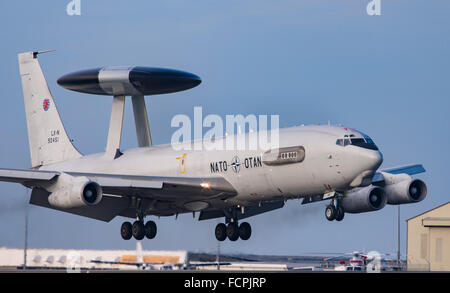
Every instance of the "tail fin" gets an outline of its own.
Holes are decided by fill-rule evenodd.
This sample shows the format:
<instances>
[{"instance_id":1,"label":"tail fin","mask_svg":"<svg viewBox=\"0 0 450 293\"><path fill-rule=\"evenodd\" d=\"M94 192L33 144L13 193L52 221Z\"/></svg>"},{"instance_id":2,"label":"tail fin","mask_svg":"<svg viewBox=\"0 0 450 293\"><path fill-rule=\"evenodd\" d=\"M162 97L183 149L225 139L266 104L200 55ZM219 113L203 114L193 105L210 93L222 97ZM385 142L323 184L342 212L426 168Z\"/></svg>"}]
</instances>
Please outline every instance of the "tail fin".
<instances>
[{"instance_id":1,"label":"tail fin","mask_svg":"<svg viewBox=\"0 0 450 293\"><path fill-rule=\"evenodd\" d=\"M32 167L37 167L80 157L82 156L75 148L69 139L63 125L37 58L38 52L27 52L18 54L19 65L23 91L26 114L30 150Z\"/></svg>"}]
</instances>

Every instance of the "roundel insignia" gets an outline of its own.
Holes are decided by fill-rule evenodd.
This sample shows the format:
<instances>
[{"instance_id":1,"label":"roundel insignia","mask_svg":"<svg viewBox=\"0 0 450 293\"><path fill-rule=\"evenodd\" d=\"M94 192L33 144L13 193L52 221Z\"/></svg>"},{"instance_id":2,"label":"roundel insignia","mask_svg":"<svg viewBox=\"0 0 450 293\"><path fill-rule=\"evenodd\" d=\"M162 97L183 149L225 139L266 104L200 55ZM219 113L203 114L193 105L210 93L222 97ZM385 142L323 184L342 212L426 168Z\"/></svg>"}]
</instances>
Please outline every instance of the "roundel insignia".
<instances>
[{"instance_id":1,"label":"roundel insignia","mask_svg":"<svg viewBox=\"0 0 450 293\"><path fill-rule=\"evenodd\" d=\"M241 164L238 156L235 156L232 161L231 165L234 172L237 173L241 170L240 169Z\"/></svg>"},{"instance_id":2,"label":"roundel insignia","mask_svg":"<svg viewBox=\"0 0 450 293\"><path fill-rule=\"evenodd\" d=\"M50 100L48 99L44 99L43 104L43 109L44 111L48 111L50 107Z\"/></svg>"}]
</instances>

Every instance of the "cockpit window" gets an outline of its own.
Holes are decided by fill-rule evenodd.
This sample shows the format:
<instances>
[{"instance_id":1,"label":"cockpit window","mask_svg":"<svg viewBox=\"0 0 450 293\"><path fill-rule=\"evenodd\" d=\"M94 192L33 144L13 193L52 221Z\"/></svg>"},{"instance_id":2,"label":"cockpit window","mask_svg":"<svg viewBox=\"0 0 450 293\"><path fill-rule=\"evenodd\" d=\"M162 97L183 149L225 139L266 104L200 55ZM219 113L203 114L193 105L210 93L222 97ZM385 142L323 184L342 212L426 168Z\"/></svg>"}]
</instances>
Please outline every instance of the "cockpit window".
<instances>
[{"instance_id":1,"label":"cockpit window","mask_svg":"<svg viewBox=\"0 0 450 293\"><path fill-rule=\"evenodd\" d=\"M365 137L363 138L354 138L354 135L351 135L351 138L348 138L348 136L343 136L346 138L342 139L337 139L336 144L337 145L342 146L353 145L355 146L373 150L378 150L377 146L375 144L371 138L366 135L362 135Z\"/></svg>"}]
</instances>

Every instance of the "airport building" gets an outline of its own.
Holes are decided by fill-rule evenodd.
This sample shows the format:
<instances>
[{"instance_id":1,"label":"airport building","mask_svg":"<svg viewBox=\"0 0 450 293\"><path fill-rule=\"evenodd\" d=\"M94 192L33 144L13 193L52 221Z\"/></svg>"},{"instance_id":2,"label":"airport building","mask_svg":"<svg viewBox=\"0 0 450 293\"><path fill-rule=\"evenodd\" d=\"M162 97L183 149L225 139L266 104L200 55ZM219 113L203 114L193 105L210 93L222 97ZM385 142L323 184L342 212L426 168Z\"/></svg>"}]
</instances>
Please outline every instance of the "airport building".
<instances>
[{"instance_id":1,"label":"airport building","mask_svg":"<svg viewBox=\"0 0 450 293\"><path fill-rule=\"evenodd\" d=\"M218 270L216 261L202 261L196 260L192 261L192 255L187 251L166 251L144 250L81 250L59 249L33 249L26 250L26 268L29 270L68 270L66 271L87 270L156 270ZM221 262L220 266L220 270L225 271L281 271L289 270L287 264L266 262L250 261L244 262L240 261L234 262ZM15 248L6 248L0 248L0 270L14 270L23 268L25 256L23 249Z\"/></svg>"},{"instance_id":2,"label":"airport building","mask_svg":"<svg viewBox=\"0 0 450 293\"><path fill-rule=\"evenodd\" d=\"M407 220L407 269L410 271L450 271L450 202L447 203L425 212Z\"/></svg>"},{"instance_id":3,"label":"airport building","mask_svg":"<svg viewBox=\"0 0 450 293\"><path fill-rule=\"evenodd\" d=\"M172 270L182 269L188 262L188 251L152 251L142 250L141 256L137 255L136 250L76 250L54 249L27 249L26 263L27 269L59 269L74 270L78 269L87 270L134 270L143 268L136 263L143 263L148 269L163 270L167 269ZM13 269L23 267L25 257L23 249L9 248L0 248L0 269Z\"/></svg>"}]
</instances>

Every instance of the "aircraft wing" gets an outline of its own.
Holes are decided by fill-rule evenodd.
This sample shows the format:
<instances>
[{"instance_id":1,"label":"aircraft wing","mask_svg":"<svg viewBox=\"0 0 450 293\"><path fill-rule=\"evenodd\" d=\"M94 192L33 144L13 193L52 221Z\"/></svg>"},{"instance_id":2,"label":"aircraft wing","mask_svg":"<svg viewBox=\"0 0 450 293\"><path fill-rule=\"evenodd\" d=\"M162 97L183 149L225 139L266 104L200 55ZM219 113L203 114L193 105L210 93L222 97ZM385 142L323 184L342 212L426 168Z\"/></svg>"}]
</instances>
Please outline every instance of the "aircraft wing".
<instances>
[{"instance_id":1,"label":"aircraft wing","mask_svg":"<svg viewBox=\"0 0 450 293\"><path fill-rule=\"evenodd\" d=\"M123 175L117 175L90 173L83 173L67 172L67 174L74 176L85 176L99 184L105 194L124 196L133 196L137 194L143 198L147 197L152 199L171 200L176 200L181 198L186 199L209 199L219 197L223 199L236 195L236 191L228 181L221 177L171 177L149 176Z\"/></svg>"},{"instance_id":2,"label":"aircraft wing","mask_svg":"<svg viewBox=\"0 0 450 293\"><path fill-rule=\"evenodd\" d=\"M250 217L278 209L284 207L284 201L280 201L266 202L259 204L251 206L246 207L244 213L240 210L236 212L236 216L238 220L244 219ZM225 217L227 216L226 212L222 209L218 209L214 210L204 210L200 212L199 221Z\"/></svg>"},{"instance_id":3,"label":"aircraft wing","mask_svg":"<svg viewBox=\"0 0 450 293\"><path fill-rule=\"evenodd\" d=\"M126 265L137 266L139 267L147 264L148 263L136 262L128 262L114 261L110 261L94 260L90 260L91 263L100 264L107 264L122 265Z\"/></svg>"},{"instance_id":4,"label":"aircraft wing","mask_svg":"<svg viewBox=\"0 0 450 293\"><path fill-rule=\"evenodd\" d=\"M0 169L0 181L19 183L25 185L32 185L50 181L56 176L60 174L59 172L34 170L30 169L26 170L12 169Z\"/></svg>"},{"instance_id":5,"label":"aircraft wing","mask_svg":"<svg viewBox=\"0 0 450 293\"><path fill-rule=\"evenodd\" d=\"M104 221L111 221L116 215L129 216L136 213L128 210L130 197L138 195L142 198L167 202L174 202L178 201L185 202L200 200L207 201L217 199L225 199L236 195L236 191L228 181L221 177L202 178L198 177L175 177L153 176L117 175L94 173L63 172L74 177L84 176L97 183L101 186L104 194L101 202L94 206L89 206L66 209L62 209L49 205L47 198L50 193L41 187L46 183L51 183L56 181L58 177L62 172L56 171L46 171L26 169L27 170L11 169L0 169L0 181L19 183L33 189L30 201L30 203L40 206L67 212Z\"/></svg>"},{"instance_id":6,"label":"aircraft wing","mask_svg":"<svg viewBox=\"0 0 450 293\"><path fill-rule=\"evenodd\" d=\"M92 263L101 264L108 264L123 265L138 266L136 267L147 266L158 266L163 265L165 264L157 263L137 262L131 262L111 261L93 260L89 261ZM210 266L214 266L214 267L218 265L222 266L227 265L231 265L231 262L206 262L202 263L201 262L197 263L188 263L190 264L186 266L189 268L201 267ZM173 264L173 266L179 266L181 265Z\"/></svg>"},{"instance_id":7,"label":"aircraft wing","mask_svg":"<svg viewBox=\"0 0 450 293\"><path fill-rule=\"evenodd\" d=\"M372 180L372 184L376 185L384 182L384 178L381 172L387 172L385 173L396 174L404 174L413 175L425 172L426 171L422 164L417 164L413 165L410 165L380 170L382 171L380 172L376 172Z\"/></svg>"},{"instance_id":8,"label":"aircraft wing","mask_svg":"<svg viewBox=\"0 0 450 293\"><path fill-rule=\"evenodd\" d=\"M123 196L132 196L138 194L142 197L146 197L154 199L162 199L166 200L190 197L201 198L229 197L235 195L236 191L228 181L221 177L202 178L198 177L172 177L150 176L122 175L116 175L96 173L63 172L76 177L84 176L98 183L102 188L104 194ZM50 182L56 179L62 172L56 171L52 171L9 169L0 169L0 181L19 183L31 188L36 187L40 187L43 183Z\"/></svg>"},{"instance_id":9,"label":"aircraft wing","mask_svg":"<svg viewBox=\"0 0 450 293\"><path fill-rule=\"evenodd\" d=\"M233 263L229 262L205 262L203 263L189 263L188 268L202 267L209 266L217 267L218 265L221 266L230 265Z\"/></svg>"}]
</instances>

